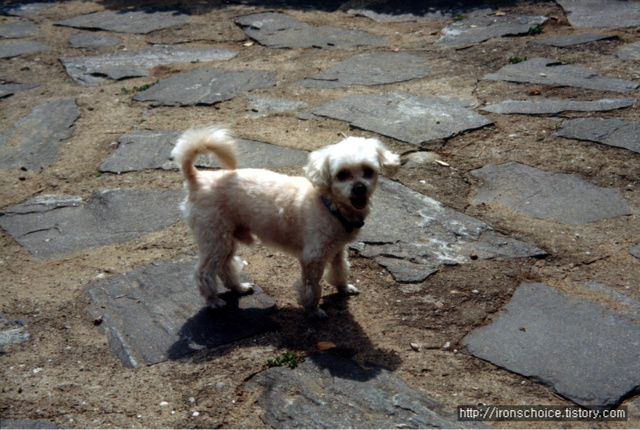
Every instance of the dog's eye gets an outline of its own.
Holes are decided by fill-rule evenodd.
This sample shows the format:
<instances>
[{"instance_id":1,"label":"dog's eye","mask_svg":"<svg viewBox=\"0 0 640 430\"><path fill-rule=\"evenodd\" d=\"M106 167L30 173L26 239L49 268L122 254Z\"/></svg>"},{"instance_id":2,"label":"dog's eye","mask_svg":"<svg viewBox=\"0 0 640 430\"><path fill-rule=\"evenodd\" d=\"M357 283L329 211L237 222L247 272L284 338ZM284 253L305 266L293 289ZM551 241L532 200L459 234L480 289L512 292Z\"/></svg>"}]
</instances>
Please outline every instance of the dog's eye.
<instances>
[{"instance_id":1,"label":"dog's eye","mask_svg":"<svg viewBox=\"0 0 640 430\"><path fill-rule=\"evenodd\" d=\"M374 175L374 171L372 168L368 167L364 167L362 171L365 178L370 178Z\"/></svg>"},{"instance_id":2,"label":"dog's eye","mask_svg":"<svg viewBox=\"0 0 640 430\"><path fill-rule=\"evenodd\" d=\"M345 181L349 179L351 177L351 173L347 170L342 170L338 172L336 176L337 180L341 181Z\"/></svg>"}]
</instances>

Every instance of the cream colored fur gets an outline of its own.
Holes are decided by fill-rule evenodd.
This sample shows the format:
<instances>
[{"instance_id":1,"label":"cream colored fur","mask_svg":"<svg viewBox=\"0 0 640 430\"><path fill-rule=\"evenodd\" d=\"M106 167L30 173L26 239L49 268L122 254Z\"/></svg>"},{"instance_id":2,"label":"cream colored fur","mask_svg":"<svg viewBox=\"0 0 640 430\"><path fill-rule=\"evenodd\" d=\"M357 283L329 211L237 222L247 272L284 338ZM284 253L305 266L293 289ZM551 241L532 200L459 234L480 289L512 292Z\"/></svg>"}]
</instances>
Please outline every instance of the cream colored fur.
<instances>
[{"instance_id":1,"label":"cream colored fur","mask_svg":"<svg viewBox=\"0 0 640 430\"><path fill-rule=\"evenodd\" d=\"M315 317L326 317L325 312L318 308L322 294L320 281L327 267L326 280L342 293L357 294L358 290L348 282L349 265L345 246L356 238L358 228L349 233L342 222L326 207L321 198L323 194L334 211L339 212L347 222L363 221L369 212L369 199L374 190L380 173L393 174L399 166L399 157L386 149L379 140L350 137L337 144L328 146L310 154L305 171L308 178L287 176L261 169L236 169L235 143L226 130L217 128L204 128L186 131L179 139L171 154L184 173L188 195L183 205L184 215L199 248L199 262L196 269L195 280L208 305L214 308L224 306L224 301L217 296L217 276L228 289L240 294L252 293L252 284L239 282L241 264L235 253L238 242L252 244L254 234L264 243L286 251L298 259L301 266L301 278L296 284L299 302ZM215 171L199 171L193 165L196 155L212 151L219 159L224 169Z\"/></svg>"}]
</instances>

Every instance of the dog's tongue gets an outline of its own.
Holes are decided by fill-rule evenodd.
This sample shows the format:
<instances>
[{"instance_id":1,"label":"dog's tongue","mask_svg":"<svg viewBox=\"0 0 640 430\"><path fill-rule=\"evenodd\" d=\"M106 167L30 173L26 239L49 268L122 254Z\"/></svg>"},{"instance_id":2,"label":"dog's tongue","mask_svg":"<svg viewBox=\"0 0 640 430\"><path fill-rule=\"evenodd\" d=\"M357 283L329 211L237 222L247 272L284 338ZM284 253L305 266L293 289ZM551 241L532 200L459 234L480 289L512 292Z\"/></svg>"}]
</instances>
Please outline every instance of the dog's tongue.
<instances>
[{"instance_id":1,"label":"dog's tongue","mask_svg":"<svg viewBox=\"0 0 640 430\"><path fill-rule=\"evenodd\" d=\"M351 200L352 205L357 209L360 210L364 209L367 205L367 201L366 197L352 197Z\"/></svg>"}]
</instances>

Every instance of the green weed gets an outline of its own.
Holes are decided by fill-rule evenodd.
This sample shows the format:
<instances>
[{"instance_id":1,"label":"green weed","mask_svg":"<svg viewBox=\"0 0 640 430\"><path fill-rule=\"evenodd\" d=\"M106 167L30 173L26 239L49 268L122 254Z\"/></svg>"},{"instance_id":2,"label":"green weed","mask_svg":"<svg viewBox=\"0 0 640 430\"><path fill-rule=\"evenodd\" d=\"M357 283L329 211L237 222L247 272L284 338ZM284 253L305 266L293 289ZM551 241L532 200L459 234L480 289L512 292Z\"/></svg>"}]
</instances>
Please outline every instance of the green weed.
<instances>
[{"instance_id":1,"label":"green weed","mask_svg":"<svg viewBox=\"0 0 640 430\"><path fill-rule=\"evenodd\" d=\"M279 356L274 359L267 359L267 367L287 366L293 369L305 361L305 358L303 354L299 354L288 352L286 352Z\"/></svg>"},{"instance_id":2,"label":"green weed","mask_svg":"<svg viewBox=\"0 0 640 430\"><path fill-rule=\"evenodd\" d=\"M530 35L534 35L541 34L543 31L543 27L539 24L529 28L528 33Z\"/></svg>"},{"instance_id":3,"label":"green weed","mask_svg":"<svg viewBox=\"0 0 640 430\"><path fill-rule=\"evenodd\" d=\"M135 94L135 93L144 91L148 89L160 81L155 81L157 82L142 85L138 87L134 86L133 88L129 89L122 87L120 92L122 96L123 95Z\"/></svg>"},{"instance_id":4,"label":"green weed","mask_svg":"<svg viewBox=\"0 0 640 430\"><path fill-rule=\"evenodd\" d=\"M508 58L509 63L514 64L516 64L527 60L527 57L522 58L520 57L515 56L513 57Z\"/></svg>"}]
</instances>

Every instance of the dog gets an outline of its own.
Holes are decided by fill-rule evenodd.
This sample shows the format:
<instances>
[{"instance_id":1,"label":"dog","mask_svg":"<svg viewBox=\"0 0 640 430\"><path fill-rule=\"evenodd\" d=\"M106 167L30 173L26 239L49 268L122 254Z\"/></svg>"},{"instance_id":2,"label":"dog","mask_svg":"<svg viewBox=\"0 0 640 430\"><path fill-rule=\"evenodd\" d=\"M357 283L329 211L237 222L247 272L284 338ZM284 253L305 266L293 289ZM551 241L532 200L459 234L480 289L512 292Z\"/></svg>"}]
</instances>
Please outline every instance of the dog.
<instances>
[{"instance_id":1,"label":"dog","mask_svg":"<svg viewBox=\"0 0 640 430\"><path fill-rule=\"evenodd\" d=\"M226 129L211 127L185 131L178 139L171 155L182 171L188 195L181 207L199 250L199 258L194 277L202 295L211 308L223 307L225 303L217 294L217 276L226 288L238 294L250 294L253 290L251 283L241 283L239 277L243 262L235 255L238 243L252 244L256 235L264 244L274 246L296 257L301 265L301 278L295 283L299 302L312 317L323 319L328 316L319 306L322 291L321 282L323 275L328 283L336 287L339 293L347 295L359 294L358 289L348 282L349 267L346 246L355 239L370 209L370 198L375 189L380 174L393 175L400 166L399 156L391 152L378 139L351 137L310 153L305 169L306 177L293 177L262 169L237 169L237 159L234 140ZM216 155L223 169L202 171L195 168L194 161L197 156L210 152Z\"/></svg>"}]
</instances>

